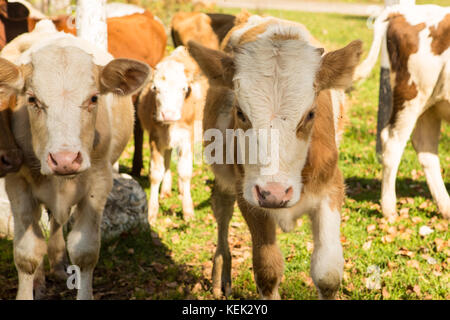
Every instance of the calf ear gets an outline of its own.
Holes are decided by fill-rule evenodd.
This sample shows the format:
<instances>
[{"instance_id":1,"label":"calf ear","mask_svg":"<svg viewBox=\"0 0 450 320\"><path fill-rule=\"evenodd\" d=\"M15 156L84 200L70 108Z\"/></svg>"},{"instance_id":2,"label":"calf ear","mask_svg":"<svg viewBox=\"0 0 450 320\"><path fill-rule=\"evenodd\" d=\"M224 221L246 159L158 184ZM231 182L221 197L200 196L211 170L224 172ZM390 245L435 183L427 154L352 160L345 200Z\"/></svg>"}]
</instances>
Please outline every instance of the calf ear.
<instances>
[{"instance_id":1,"label":"calf ear","mask_svg":"<svg viewBox=\"0 0 450 320\"><path fill-rule=\"evenodd\" d=\"M142 88L151 74L151 68L146 64L135 60L127 59L115 59L108 64L101 70L100 81L100 89L102 93L108 93L110 92L121 95L129 95L133 94Z\"/></svg>"},{"instance_id":2,"label":"calf ear","mask_svg":"<svg viewBox=\"0 0 450 320\"><path fill-rule=\"evenodd\" d=\"M12 63L6 59L0 58L0 98L1 100L9 98L10 95L15 94L22 90L24 86L26 74L27 66L21 68Z\"/></svg>"},{"instance_id":3,"label":"calf ear","mask_svg":"<svg viewBox=\"0 0 450 320\"><path fill-rule=\"evenodd\" d=\"M189 52L199 66L202 71L212 84L221 86L232 87L232 80L234 75L235 69L234 63L231 57L220 51L207 48L192 40L188 42L188 48Z\"/></svg>"},{"instance_id":4,"label":"calf ear","mask_svg":"<svg viewBox=\"0 0 450 320\"><path fill-rule=\"evenodd\" d=\"M362 41L358 40L355 40L342 49L330 52L323 56L320 68L317 74L315 82L316 87L319 91L326 89L346 89L351 85L354 71L359 62L362 51Z\"/></svg>"}]
</instances>

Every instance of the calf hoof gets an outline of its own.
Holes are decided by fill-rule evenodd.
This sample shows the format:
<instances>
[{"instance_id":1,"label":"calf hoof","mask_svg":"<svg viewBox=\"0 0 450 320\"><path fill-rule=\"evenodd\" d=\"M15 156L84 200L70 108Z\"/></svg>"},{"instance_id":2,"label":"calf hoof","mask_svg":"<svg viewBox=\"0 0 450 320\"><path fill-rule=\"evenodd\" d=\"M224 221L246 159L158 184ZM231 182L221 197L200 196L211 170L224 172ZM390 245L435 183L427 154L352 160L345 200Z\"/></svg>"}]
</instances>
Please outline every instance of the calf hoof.
<instances>
[{"instance_id":1,"label":"calf hoof","mask_svg":"<svg viewBox=\"0 0 450 320\"><path fill-rule=\"evenodd\" d=\"M319 292L319 299L322 300L333 300L340 286L340 282L341 282L339 273L336 271L330 271L317 281L317 285Z\"/></svg>"},{"instance_id":2,"label":"calf hoof","mask_svg":"<svg viewBox=\"0 0 450 320\"><path fill-rule=\"evenodd\" d=\"M148 215L148 223L151 225L155 224L157 217L158 210L150 209L149 208Z\"/></svg>"},{"instance_id":3,"label":"calf hoof","mask_svg":"<svg viewBox=\"0 0 450 320\"><path fill-rule=\"evenodd\" d=\"M232 295L231 281L228 281L222 280L222 284L218 286L213 287L213 295L215 299L219 299L223 297L223 296L228 297Z\"/></svg>"},{"instance_id":4,"label":"calf hoof","mask_svg":"<svg viewBox=\"0 0 450 320\"><path fill-rule=\"evenodd\" d=\"M448 220L450 220L450 204L447 205L442 207L443 208L439 207L439 211L442 213L443 217L444 218Z\"/></svg>"},{"instance_id":5,"label":"calf hoof","mask_svg":"<svg viewBox=\"0 0 450 320\"><path fill-rule=\"evenodd\" d=\"M391 221L395 220L398 216L396 212L396 207L395 203L390 203L388 204L381 201L381 206L382 212L384 217Z\"/></svg>"},{"instance_id":6,"label":"calf hoof","mask_svg":"<svg viewBox=\"0 0 450 320\"><path fill-rule=\"evenodd\" d=\"M183 210L183 215L185 220L188 221L192 221L195 217L194 210L190 208L189 209Z\"/></svg>"}]
</instances>

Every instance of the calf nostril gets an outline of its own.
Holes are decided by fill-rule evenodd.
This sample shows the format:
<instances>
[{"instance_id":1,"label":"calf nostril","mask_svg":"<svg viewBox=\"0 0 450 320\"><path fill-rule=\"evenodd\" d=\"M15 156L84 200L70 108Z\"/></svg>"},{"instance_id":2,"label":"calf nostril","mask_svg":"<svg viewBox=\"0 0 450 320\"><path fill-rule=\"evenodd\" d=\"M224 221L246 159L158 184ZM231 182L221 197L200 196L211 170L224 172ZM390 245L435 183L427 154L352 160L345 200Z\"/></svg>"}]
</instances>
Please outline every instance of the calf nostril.
<instances>
[{"instance_id":1,"label":"calf nostril","mask_svg":"<svg viewBox=\"0 0 450 320\"><path fill-rule=\"evenodd\" d=\"M76 163L80 165L81 165L81 164L83 160L81 152L78 152L77 156L74 161L74 163Z\"/></svg>"},{"instance_id":2,"label":"calf nostril","mask_svg":"<svg viewBox=\"0 0 450 320\"><path fill-rule=\"evenodd\" d=\"M12 164L6 155L2 155L0 158L0 162L6 167L8 167L12 166Z\"/></svg>"},{"instance_id":3,"label":"calf nostril","mask_svg":"<svg viewBox=\"0 0 450 320\"><path fill-rule=\"evenodd\" d=\"M270 195L270 192L268 191L266 191L262 189L257 185L255 186L258 197L262 199L262 200L266 200L266 197Z\"/></svg>"},{"instance_id":4,"label":"calf nostril","mask_svg":"<svg viewBox=\"0 0 450 320\"><path fill-rule=\"evenodd\" d=\"M54 166L57 166L58 164L53 155L52 155L50 152L49 157L51 161Z\"/></svg>"}]
</instances>

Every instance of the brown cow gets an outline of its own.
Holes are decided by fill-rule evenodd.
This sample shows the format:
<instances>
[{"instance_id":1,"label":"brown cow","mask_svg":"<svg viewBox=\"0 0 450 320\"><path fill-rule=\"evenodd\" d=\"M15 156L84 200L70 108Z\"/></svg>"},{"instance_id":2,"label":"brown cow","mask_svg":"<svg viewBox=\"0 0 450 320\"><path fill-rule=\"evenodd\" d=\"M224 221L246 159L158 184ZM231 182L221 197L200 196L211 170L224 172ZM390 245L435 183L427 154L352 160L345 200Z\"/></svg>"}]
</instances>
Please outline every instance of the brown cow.
<instances>
[{"instance_id":1,"label":"brown cow","mask_svg":"<svg viewBox=\"0 0 450 320\"><path fill-rule=\"evenodd\" d=\"M18 148L11 130L11 119L12 111L10 105L15 103L15 99L11 98L5 102L5 106L0 108L0 177L4 177L8 173L15 172L19 170L22 164L23 158L22 151ZM0 82L1 82L4 75L0 75Z\"/></svg>"},{"instance_id":2,"label":"brown cow","mask_svg":"<svg viewBox=\"0 0 450 320\"><path fill-rule=\"evenodd\" d=\"M132 134L133 120L133 108L131 95L143 86L150 72L150 68L141 62L127 59L114 59L111 55L88 42L67 33L56 33L43 39L37 34L35 42L13 62L0 58L0 93L17 95L17 107L12 118L12 130L19 146L25 153L24 163L20 171L6 176L6 190L9 197L14 218L14 258L19 280L17 299L33 299L33 282L43 284L43 258L47 251L52 270L56 273L63 273L66 248L62 229L72 215L74 222L67 239L67 249L71 261L79 270L79 282L78 299L91 299L93 271L98 260L100 245L100 223L107 197L112 187L112 164L117 160ZM39 226L42 205L51 212L51 223L50 237L47 244Z\"/></svg>"},{"instance_id":3,"label":"brown cow","mask_svg":"<svg viewBox=\"0 0 450 320\"><path fill-rule=\"evenodd\" d=\"M193 40L211 49L219 49L220 44L229 31L235 24L236 17L228 14L223 14L192 12L178 12L173 16L171 24L171 34L174 47L182 46L186 46L189 40Z\"/></svg>"},{"instance_id":4,"label":"brown cow","mask_svg":"<svg viewBox=\"0 0 450 320\"><path fill-rule=\"evenodd\" d=\"M194 217L194 211L190 188L190 181L192 176L193 154L194 122L196 119L201 126L202 112L207 86L207 79L202 76L197 64L190 56L185 47L180 46L156 66L151 84L142 92L138 109L138 116L143 127L148 131L150 136L151 156L150 173L149 178L151 185L149 204L149 222L153 223L156 219L159 207L158 195L160 186L162 181L161 193L163 197L170 195L172 182L170 166L172 149L179 148L178 170L179 178L178 189L183 198L182 203L183 214L187 220Z\"/></svg>"},{"instance_id":5,"label":"brown cow","mask_svg":"<svg viewBox=\"0 0 450 320\"><path fill-rule=\"evenodd\" d=\"M386 43L383 47L381 85L392 87L392 96L386 95L386 90L380 90L380 101L388 101L389 113L381 127L381 156L383 167L381 202L383 215L391 219L397 217L395 184L397 172L404 149L410 137L424 171L429 189L443 217L450 219L450 198L442 177L438 150L441 122L450 120L450 8L433 5L420 5L416 6L394 6L386 8L375 21L374 40L367 59L357 68L355 79L367 77L377 60L384 38Z\"/></svg>"},{"instance_id":6,"label":"brown cow","mask_svg":"<svg viewBox=\"0 0 450 320\"><path fill-rule=\"evenodd\" d=\"M231 294L231 256L228 245L228 227L236 200L251 232L253 252L253 271L260 296L265 299L280 299L278 288L282 277L284 261L276 241L276 225L288 232L294 228L296 219L306 212L311 216L314 241L314 250L311 260L311 276L319 292L319 298L332 299L339 287L342 277L344 261L340 237L340 212L344 196L343 178L338 166L337 142L342 120L341 105L342 90L349 86L361 53L362 41L354 41L344 48L322 55L324 51L311 45L308 34L299 26L276 18L252 16L232 33L229 39L233 55L206 48L194 42L189 43L189 51L210 81L204 112L203 129L206 143L205 153L215 175L215 182L211 202L218 225L218 244L214 259L213 274L213 294L218 297L223 289L226 295Z\"/></svg>"},{"instance_id":7,"label":"brown cow","mask_svg":"<svg viewBox=\"0 0 450 320\"><path fill-rule=\"evenodd\" d=\"M0 50L8 43L17 36L28 31L28 21L29 11L23 4L14 2L10 3L6 0L0 0Z\"/></svg>"}]
</instances>

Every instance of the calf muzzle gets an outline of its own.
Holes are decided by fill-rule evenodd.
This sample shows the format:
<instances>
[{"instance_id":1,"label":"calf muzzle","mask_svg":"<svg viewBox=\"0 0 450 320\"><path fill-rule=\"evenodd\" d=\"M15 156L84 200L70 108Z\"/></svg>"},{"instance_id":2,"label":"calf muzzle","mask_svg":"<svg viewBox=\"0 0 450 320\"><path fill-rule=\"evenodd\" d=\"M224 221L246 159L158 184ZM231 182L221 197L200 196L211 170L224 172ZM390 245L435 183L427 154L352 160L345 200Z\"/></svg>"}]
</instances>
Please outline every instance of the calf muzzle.
<instances>
[{"instance_id":1,"label":"calf muzzle","mask_svg":"<svg viewBox=\"0 0 450 320\"><path fill-rule=\"evenodd\" d=\"M60 175L70 175L78 173L81 167L83 160L82 156L80 152L75 152L64 151L60 152L54 153L49 153L47 161L48 166L55 174Z\"/></svg>"},{"instance_id":2,"label":"calf muzzle","mask_svg":"<svg viewBox=\"0 0 450 320\"><path fill-rule=\"evenodd\" d=\"M260 206L266 208L283 208L287 206L288 202L292 199L293 193L293 188L291 187L286 188L279 183L273 182L269 182L263 187L258 186L260 185L255 185L254 189L254 193Z\"/></svg>"}]
</instances>

